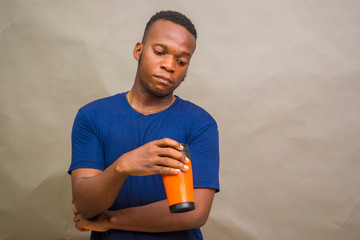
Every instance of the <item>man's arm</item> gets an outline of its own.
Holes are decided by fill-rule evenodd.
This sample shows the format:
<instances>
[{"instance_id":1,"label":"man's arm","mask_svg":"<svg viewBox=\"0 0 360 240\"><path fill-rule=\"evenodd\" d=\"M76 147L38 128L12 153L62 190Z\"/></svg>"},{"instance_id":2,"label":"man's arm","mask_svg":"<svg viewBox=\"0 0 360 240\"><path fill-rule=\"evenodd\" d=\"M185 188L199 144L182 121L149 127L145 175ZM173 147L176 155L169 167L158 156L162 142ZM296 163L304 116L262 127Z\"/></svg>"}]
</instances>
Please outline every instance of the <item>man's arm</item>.
<instances>
[{"instance_id":1,"label":"man's arm","mask_svg":"<svg viewBox=\"0 0 360 240\"><path fill-rule=\"evenodd\" d=\"M206 222L210 212L215 190L207 188L194 189L196 209L192 211L184 213L170 213L167 200L165 200L142 206L123 209L115 211L107 211L90 220L86 219L75 209L75 215L74 220L76 227L80 230L85 230L106 231L110 229L115 229L131 231L152 232L163 232L187 230L197 228L203 226Z\"/></svg>"},{"instance_id":2,"label":"man's arm","mask_svg":"<svg viewBox=\"0 0 360 240\"><path fill-rule=\"evenodd\" d=\"M150 142L134 150L122 155L110 166L105 171L83 168L75 169L71 172L73 199L75 206L81 213L84 218L91 218L107 210L112 205L116 198L120 189L128 175L133 175L142 176L156 174L178 174L180 170L187 171L185 163L189 160L183 154L178 151L183 148L180 144L174 140L167 138Z\"/></svg>"}]
</instances>

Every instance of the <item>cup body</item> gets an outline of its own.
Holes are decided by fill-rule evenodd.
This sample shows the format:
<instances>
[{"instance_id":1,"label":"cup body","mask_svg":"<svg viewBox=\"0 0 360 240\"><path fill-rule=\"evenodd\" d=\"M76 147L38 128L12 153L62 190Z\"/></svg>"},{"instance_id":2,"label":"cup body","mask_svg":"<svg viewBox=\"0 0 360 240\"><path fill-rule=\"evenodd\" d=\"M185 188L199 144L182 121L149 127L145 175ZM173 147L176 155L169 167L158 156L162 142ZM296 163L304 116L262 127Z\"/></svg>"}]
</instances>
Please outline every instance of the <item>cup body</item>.
<instances>
[{"instance_id":1,"label":"cup body","mask_svg":"<svg viewBox=\"0 0 360 240\"><path fill-rule=\"evenodd\" d=\"M193 188L193 177L192 173L191 160L186 164L189 168L186 172L181 171L178 175L162 175L167 197L170 210L171 213L178 213L190 211L195 209L194 195ZM185 148L181 152L185 155L190 159L191 159L189 150L188 145L184 144L180 144Z\"/></svg>"}]
</instances>

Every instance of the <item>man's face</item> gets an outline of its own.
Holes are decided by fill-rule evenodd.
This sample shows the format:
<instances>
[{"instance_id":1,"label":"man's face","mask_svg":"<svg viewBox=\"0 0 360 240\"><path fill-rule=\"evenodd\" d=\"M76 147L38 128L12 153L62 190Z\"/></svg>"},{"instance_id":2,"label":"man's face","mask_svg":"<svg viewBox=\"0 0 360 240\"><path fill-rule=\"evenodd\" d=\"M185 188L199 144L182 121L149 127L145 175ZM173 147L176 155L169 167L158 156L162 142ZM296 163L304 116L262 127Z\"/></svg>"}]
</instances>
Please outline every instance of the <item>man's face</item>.
<instances>
[{"instance_id":1,"label":"man's face","mask_svg":"<svg viewBox=\"0 0 360 240\"><path fill-rule=\"evenodd\" d=\"M173 93L174 91L184 79L190 62L191 57L195 50L196 46L196 42L194 37L187 29L180 25L164 20L159 20L153 24L149 30L146 38L144 44L139 43L135 46L134 53L135 58L139 60L138 73L138 83L143 90L157 96L166 96Z\"/></svg>"}]
</instances>

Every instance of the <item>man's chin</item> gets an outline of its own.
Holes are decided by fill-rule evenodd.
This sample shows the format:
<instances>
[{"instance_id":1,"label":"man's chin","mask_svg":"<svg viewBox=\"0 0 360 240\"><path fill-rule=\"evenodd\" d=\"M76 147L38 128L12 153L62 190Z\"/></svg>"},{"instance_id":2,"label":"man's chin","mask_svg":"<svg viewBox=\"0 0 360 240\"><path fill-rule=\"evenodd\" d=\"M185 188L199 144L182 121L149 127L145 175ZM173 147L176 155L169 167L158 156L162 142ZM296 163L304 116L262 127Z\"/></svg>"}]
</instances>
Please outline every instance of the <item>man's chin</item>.
<instances>
[{"instance_id":1,"label":"man's chin","mask_svg":"<svg viewBox=\"0 0 360 240\"><path fill-rule=\"evenodd\" d=\"M173 91L169 92L164 92L156 91L158 92L153 92L154 95L158 97L163 98L170 96L173 94Z\"/></svg>"},{"instance_id":2,"label":"man's chin","mask_svg":"<svg viewBox=\"0 0 360 240\"><path fill-rule=\"evenodd\" d=\"M154 95L158 97L162 97L160 98L166 97L172 95L175 89L167 89L157 88L155 89L154 89L150 92Z\"/></svg>"},{"instance_id":3,"label":"man's chin","mask_svg":"<svg viewBox=\"0 0 360 240\"><path fill-rule=\"evenodd\" d=\"M181 82L176 86L177 87L173 86L172 85L171 89L167 88L163 89L165 88L157 87L155 90L154 88L153 94L159 97L166 97L172 95L173 95L174 91L180 86Z\"/></svg>"}]
</instances>

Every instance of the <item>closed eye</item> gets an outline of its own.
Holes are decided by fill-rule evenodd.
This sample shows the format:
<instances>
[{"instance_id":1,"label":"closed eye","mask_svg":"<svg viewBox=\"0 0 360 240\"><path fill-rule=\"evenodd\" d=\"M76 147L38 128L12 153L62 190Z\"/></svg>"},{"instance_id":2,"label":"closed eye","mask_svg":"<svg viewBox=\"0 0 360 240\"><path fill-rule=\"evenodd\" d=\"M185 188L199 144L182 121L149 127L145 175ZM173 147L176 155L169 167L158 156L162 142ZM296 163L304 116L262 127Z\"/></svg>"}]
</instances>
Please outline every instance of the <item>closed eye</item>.
<instances>
[{"instance_id":1,"label":"closed eye","mask_svg":"<svg viewBox=\"0 0 360 240\"><path fill-rule=\"evenodd\" d=\"M165 54L164 53L155 49L154 48L154 53L157 55L161 56Z\"/></svg>"},{"instance_id":2,"label":"closed eye","mask_svg":"<svg viewBox=\"0 0 360 240\"><path fill-rule=\"evenodd\" d=\"M179 59L178 63L180 66L184 66L188 63L180 60Z\"/></svg>"}]
</instances>

